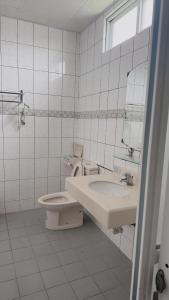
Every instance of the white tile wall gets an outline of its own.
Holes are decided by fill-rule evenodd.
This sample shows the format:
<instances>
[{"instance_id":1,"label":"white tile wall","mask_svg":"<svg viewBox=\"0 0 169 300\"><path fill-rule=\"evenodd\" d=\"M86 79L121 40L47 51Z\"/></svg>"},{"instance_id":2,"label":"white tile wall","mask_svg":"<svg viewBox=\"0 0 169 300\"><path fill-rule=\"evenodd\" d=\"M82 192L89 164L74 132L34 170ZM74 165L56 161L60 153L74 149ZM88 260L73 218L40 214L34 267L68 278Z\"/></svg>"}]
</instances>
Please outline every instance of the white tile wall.
<instances>
[{"instance_id":1,"label":"white tile wall","mask_svg":"<svg viewBox=\"0 0 169 300\"><path fill-rule=\"evenodd\" d=\"M22 44L33 45L33 24L28 22L20 21L19 19L18 24L18 42Z\"/></svg>"},{"instance_id":2,"label":"white tile wall","mask_svg":"<svg viewBox=\"0 0 169 300\"><path fill-rule=\"evenodd\" d=\"M150 31L146 30L134 38L112 49L106 53L102 54L103 36L103 16L100 17L80 34L60 30L9 18L1 17L1 52L2 56L0 60L1 67L0 78L1 89L10 90L24 89L26 102L33 109L48 112L71 111L81 112L90 111L106 111L124 108L127 78L127 72L140 63L147 61L150 37ZM0 213L29 209L37 206L36 198L47 193L58 191L64 187L64 181L70 170L66 169L63 163L63 156L72 152L73 139L84 145L84 159L96 162L111 169L119 166L125 168L125 164L114 158L114 154L124 150L123 146L120 142L123 132L123 120L112 118L107 119L101 118L75 119L69 118L26 116L26 125L20 128L18 126L18 118L14 115L0 115ZM115 243L131 258L133 246L133 228L126 227L123 235L116 236L102 228Z\"/></svg>"},{"instance_id":3,"label":"white tile wall","mask_svg":"<svg viewBox=\"0 0 169 300\"><path fill-rule=\"evenodd\" d=\"M148 52L150 40L150 30L148 29L129 40L105 53L102 53L103 37L103 15L80 34L80 55L79 78L79 99L76 99L76 103L75 108L77 112L94 111L101 111L120 110L124 109L126 98L127 74L135 66L148 60ZM87 118L81 118L76 120L74 133L76 141L84 145L84 159L96 162L112 170L115 168L131 169L138 170L138 168L126 163L114 157L118 153L122 153L126 151L120 139L125 135L124 129L125 127L123 119L117 118ZM112 231L108 231L103 228L102 229L117 245L130 258L132 258L134 229L128 226L124 228L124 233L115 237ZM137 132L136 137L140 126L139 122L134 125Z\"/></svg>"},{"instance_id":4,"label":"white tile wall","mask_svg":"<svg viewBox=\"0 0 169 300\"><path fill-rule=\"evenodd\" d=\"M25 117L26 125L21 127L19 125L19 119L17 115L5 114L4 109L0 115L0 213L16 211L37 207L37 197L50 192L60 191L61 187L61 181L63 167L61 172L62 158L65 154L72 154L73 148L74 118L50 117L49 112L55 114L62 111L70 111L74 112L74 105L76 73L76 33L65 31L23 21L5 17L1 17L1 33L0 37L1 41L0 72L0 90L18 91L18 89L23 89L24 93L24 101L35 111L35 116L29 115ZM11 104L4 107L5 108L13 108ZM44 113L41 117L37 112Z\"/></svg>"}]
</instances>

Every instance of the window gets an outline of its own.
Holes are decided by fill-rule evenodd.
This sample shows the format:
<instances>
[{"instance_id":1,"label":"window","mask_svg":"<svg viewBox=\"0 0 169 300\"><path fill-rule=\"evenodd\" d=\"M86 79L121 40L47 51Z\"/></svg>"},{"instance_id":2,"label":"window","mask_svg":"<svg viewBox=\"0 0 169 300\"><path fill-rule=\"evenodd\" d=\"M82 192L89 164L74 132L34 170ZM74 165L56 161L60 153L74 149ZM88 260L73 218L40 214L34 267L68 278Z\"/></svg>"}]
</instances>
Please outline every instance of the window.
<instances>
[{"instance_id":1,"label":"window","mask_svg":"<svg viewBox=\"0 0 169 300\"><path fill-rule=\"evenodd\" d=\"M105 19L105 30L104 47L104 51L108 50L125 41L136 35L139 31L143 30L148 27L151 26L152 22L153 8L153 4L154 0L125 0L110 14Z\"/></svg>"},{"instance_id":2,"label":"window","mask_svg":"<svg viewBox=\"0 0 169 300\"><path fill-rule=\"evenodd\" d=\"M112 37L112 47L113 47L119 44L132 37L136 34L137 18L137 7L133 7L135 8L130 9L127 13L120 17L119 19L112 21L112 24L110 24L112 27L112 33L111 31Z\"/></svg>"},{"instance_id":3,"label":"window","mask_svg":"<svg viewBox=\"0 0 169 300\"><path fill-rule=\"evenodd\" d=\"M142 11L141 15L142 13L141 20L141 28L139 29L143 30L148 27L151 26L152 22L153 10L153 2L155 1L151 0L143 0L142 3Z\"/></svg>"}]
</instances>

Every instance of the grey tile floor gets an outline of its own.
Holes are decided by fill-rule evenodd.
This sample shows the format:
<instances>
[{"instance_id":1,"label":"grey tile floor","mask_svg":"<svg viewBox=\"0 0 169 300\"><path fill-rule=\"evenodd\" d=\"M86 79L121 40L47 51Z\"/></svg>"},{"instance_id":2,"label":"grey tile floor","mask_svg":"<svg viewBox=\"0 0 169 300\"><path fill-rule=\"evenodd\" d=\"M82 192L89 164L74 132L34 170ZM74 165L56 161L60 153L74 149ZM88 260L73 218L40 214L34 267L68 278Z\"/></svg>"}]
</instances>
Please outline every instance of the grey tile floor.
<instances>
[{"instance_id":1,"label":"grey tile floor","mask_svg":"<svg viewBox=\"0 0 169 300\"><path fill-rule=\"evenodd\" d=\"M86 299L91 300L129 300L129 295L131 272L131 263L109 239L86 217L84 222L84 226L80 228L63 231L50 231L44 228L45 216L45 212L42 208L25 212L9 214L5 216L0 216L0 300L82 300Z\"/></svg>"}]
</instances>

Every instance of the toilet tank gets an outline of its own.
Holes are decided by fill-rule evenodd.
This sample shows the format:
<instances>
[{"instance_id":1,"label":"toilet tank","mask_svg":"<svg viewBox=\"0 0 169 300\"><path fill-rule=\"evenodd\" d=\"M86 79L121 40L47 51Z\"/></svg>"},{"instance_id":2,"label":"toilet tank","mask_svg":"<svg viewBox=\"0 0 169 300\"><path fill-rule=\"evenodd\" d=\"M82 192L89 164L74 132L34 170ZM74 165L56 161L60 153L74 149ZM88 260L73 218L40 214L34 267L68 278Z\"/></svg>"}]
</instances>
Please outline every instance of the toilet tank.
<instances>
[{"instance_id":1,"label":"toilet tank","mask_svg":"<svg viewBox=\"0 0 169 300\"><path fill-rule=\"evenodd\" d=\"M99 168L96 164L90 163L85 163L84 166L84 175L94 175L99 174Z\"/></svg>"}]
</instances>

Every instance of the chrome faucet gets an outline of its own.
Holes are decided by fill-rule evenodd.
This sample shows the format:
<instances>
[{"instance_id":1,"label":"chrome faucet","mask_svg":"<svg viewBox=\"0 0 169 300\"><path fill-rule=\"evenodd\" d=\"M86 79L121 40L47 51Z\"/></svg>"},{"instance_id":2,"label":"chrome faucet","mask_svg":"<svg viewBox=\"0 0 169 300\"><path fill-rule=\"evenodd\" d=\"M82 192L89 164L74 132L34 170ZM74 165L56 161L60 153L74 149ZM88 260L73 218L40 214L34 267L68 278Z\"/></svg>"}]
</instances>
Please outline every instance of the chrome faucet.
<instances>
[{"instance_id":1,"label":"chrome faucet","mask_svg":"<svg viewBox=\"0 0 169 300\"><path fill-rule=\"evenodd\" d=\"M125 183L129 186L133 186L134 184L133 180L133 176L129 173L125 173L124 176L126 176L119 181L123 182L127 182Z\"/></svg>"}]
</instances>

